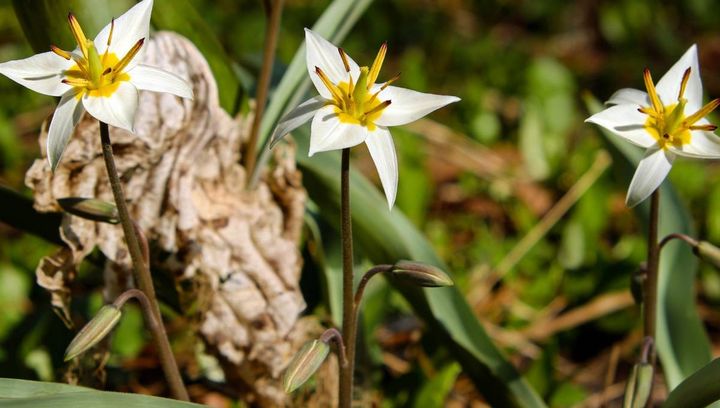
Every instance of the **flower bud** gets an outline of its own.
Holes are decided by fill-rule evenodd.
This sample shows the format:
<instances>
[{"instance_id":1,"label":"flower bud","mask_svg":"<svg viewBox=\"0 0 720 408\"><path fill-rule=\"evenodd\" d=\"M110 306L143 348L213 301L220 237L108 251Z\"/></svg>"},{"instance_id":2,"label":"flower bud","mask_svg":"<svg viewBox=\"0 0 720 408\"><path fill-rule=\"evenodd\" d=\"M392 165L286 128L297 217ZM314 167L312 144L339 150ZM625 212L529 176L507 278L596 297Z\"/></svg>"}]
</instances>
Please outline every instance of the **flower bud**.
<instances>
[{"instance_id":1,"label":"flower bud","mask_svg":"<svg viewBox=\"0 0 720 408\"><path fill-rule=\"evenodd\" d=\"M701 241L694 247L694 251L697 256L703 260L710 263L717 268L720 269L720 248L706 241Z\"/></svg>"},{"instance_id":2,"label":"flower bud","mask_svg":"<svg viewBox=\"0 0 720 408\"><path fill-rule=\"evenodd\" d=\"M84 326L71 342L65 352L65 361L68 361L83 353L101 341L114 327L118 322L122 314L120 310L113 305L104 305L93 319Z\"/></svg>"},{"instance_id":3,"label":"flower bud","mask_svg":"<svg viewBox=\"0 0 720 408\"><path fill-rule=\"evenodd\" d=\"M626 386L623 408L644 408L650 396L652 388L654 370L651 364L645 363L639 363L634 365Z\"/></svg>"},{"instance_id":4,"label":"flower bud","mask_svg":"<svg viewBox=\"0 0 720 408\"><path fill-rule=\"evenodd\" d=\"M396 277L416 285L424 287L436 287L451 286L454 284L451 278L444 272L438 268L431 265L413 261L398 261L392 268L391 273Z\"/></svg>"},{"instance_id":5,"label":"flower bud","mask_svg":"<svg viewBox=\"0 0 720 408\"><path fill-rule=\"evenodd\" d=\"M90 220L115 224L119 223L119 218L117 209L115 205L111 203L97 199L76 197L67 197L56 200L63 210L73 215Z\"/></svg>"},{"instance_id":6,"label":"flower bud","mask_svg":"<svg viewBox=\"0 0 720 408\"><path fill-rule=\"evenodd\" d=\"M283 387L286 393L291 393L303 384L316 372L327 356L330 350L330 346L322 341L317 340L307 341L293 358L285 372L283 380Z\"/></svg>"}]
</instances>

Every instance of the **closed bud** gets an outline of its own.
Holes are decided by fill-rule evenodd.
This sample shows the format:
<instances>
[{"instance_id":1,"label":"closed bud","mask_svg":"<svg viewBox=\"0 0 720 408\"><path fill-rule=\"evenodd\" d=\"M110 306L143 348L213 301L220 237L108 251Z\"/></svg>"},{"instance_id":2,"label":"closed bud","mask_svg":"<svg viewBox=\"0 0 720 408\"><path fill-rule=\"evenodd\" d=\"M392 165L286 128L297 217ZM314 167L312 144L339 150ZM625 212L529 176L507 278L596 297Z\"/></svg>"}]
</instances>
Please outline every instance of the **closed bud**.
<instances>
[{"instance_id":1,"label":"closed bud","mask_svg":"<svg viewBox=\"0 0 720 408\"><path fill-rule=\"evenodd\" d=\"M290 363L284 374L283 382L283 386L286 393L291 393L307 381L318 369L329 353L330 349L330 345L318 340L313 340L304 344Z\"/></svg>"},{"instance_id":2,"label":"closed bud","mask_svg":"<svg viewBox=\"0 0 720 408\"><path fill-rule=\"evenodd\" d=\"M118 322L122 313L115 305L104 305L93 319L84 326L71 342L65 352L65 361L68 361L83 353L101 341L114 327Z\"/></svg>"},{"instance_id":3,"label":"closed bud","mask_svg":"<svg viewBox=\"0 0 720 408\"><path fill-rule=\"evenodd\" d=\"M413 261L398 261L392 268L391 273L396 277L418 286L427 287L436 287L451 286L454 284L451 278L444 272L438 268L431 265Z\"/></svg>"},{"instance_id":4,"label":"closed bud","mask_svg":"<svg viewBox=\"0 0 720 408\"><path fill-rule=\"evenodd\" d=\"M71 197L63 198L56 200L63 210L73 215L90 220L115 224L119 223L119 217L117 209L114 204L101 200L89 198Z\"/></svg>"},{"instance_id":5,"label":"closed bud","mask_svg":"<svg viewBox=\"0 0 720 408\"><path fill-rule=\"evenodd\" d=\"M709 262L717 268L720 269L720 248L706 241L701 241L694 247L694 251L696 255L705 261Z\"/></svg>"},{"instance_id":6,"label":"closed bud","mask_svg":"<svg viewBox=\"0 0 720 408\"><path fill-rule=\"evenodd\" d=\"M649 400L652 388L654 370L651 364L647 363L639 363L634 365L626 386L623 408L644 408Z\"/></svg>"}]
</instances>

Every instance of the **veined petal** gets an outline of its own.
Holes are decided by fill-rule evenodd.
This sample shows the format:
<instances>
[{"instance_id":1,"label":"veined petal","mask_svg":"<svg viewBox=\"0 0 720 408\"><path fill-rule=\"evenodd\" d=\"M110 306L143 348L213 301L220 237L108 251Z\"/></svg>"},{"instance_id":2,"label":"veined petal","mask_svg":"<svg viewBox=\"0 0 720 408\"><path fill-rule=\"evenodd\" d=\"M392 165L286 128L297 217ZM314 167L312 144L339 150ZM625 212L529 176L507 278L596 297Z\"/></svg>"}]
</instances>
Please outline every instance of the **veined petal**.
<instances>
[{"instance_id":1,"label":"veined petal","mask_svg":"<svg viewBox=\"0 0 720 408\"><path fill-rule=\"evenodd\" d=\"M378 99L382 101L391 101L391 104L383 110L381 116L374 122L381 126L396 126L406 124L414 121L436 110L449 104L461 100L458 97L423 93L403 88L389 86L378 95Z\"/></svg>"},{"instance_id":2,"label":"veined petal","mask_svg":"<svg viewBox=\"0 0 720 408\"><path fill-rule=\"evenodd\" d=\"M140 39L147 39L149 35L149 30L150 20L153 4L153 0L143 0L128 10L114 21L114 28L111 41L110 51L116 54L118 58L122 58ZM107 42L111 27L110 23L99 32L94 41L95 46L100 54L104 53L107 47ZM142 47L138 53L129 64L126 70L131 69L142 57L145 47Z\"/></svg>"},{"instance_id":3,"label":"veined petal","mask_svg":"<svg viewBox=\"0 0 720 408\"><path fill-rule=\"evenodd\" d=\"M688 67L691 71L684 95L688 102L684 112L692 113L698 110L702 107L702 86L696 45L692 45L685 53L658 82L656 86L657 92L665 106L676 103L683 76Z\"/></svg>"},{"instance_id":4,"label":"veined petal","mask_svg":"<svg viewBox=\"0 0 720 408\"><path fill-rule=\"evenodd\" d=\"M75 64L72 60L67 60L52 52L45 52L20 60L16 60L5 62L0 64L0 73L14 81L36 92L47 95L54 96L62 96L72 87L61 82L63 78L63 72Z\"/></svg>"},{"instance_id":5,"label":"veined petal","mask_svg":"<svg viewBox=\"0 0 720 408\"><path fill-rule=\"evenodd\" d=\"M130 132L134 132L134 120L138 102L138 92L136 87L128 81L122 81L115 92L111 95L106 97L93 97L86 94L82 99L83 104L88 113L97 119L110 125L124 129Z\"/></svg>"},{"instance_id":6,"label":"veined petal","mask_svg":"<svg viewBox=\"0 0 720 408\"><path fill-rule=\"evenodd\" d=\"M365 141L368 133L367 128L363 126L355 124L341 122L335 112L333 106L325 106L317 111L313 119L311 126L311 135L309 153L309 157L319 152L342 149L355 146Z\"/></svg>"},{"instance_id":7,"label":"veined petal","mask_svg":"<svg viewBox=\"0 0 720 408\"><path fill-rule=\"evenodd\" d=\"M184 98L193 99L193 92L191 86L185 79L171 72L156 67L148 66L143 64L139 64L127 73L130 77L130 82L139 90L143 90L168 93Z\"/></svg>"},{"instance_id":8,"label":"veined petal","mask_svg":"<svg viewBox=\"0 0 720 408\"><path fill-rule=\"evenodd\" d=\"M627 194L626 201L627 206L631 208L643 201L655 191L666 177L672 166L675 155L671 152L656 148L652 148L647 150L644 157L640 162L633 177Z\"/></svg>"},{"instance_id":9,"label":"veined petal","mask_svg":"<svg viewBox=\"0 0 720 408\"><path fill-rule=\"evenodd\" d=\"M623 88L614 93L605 103L609 105L630 104L641 106L650 106L650 101L647 93L643 91L635 89L629 88Z\"/></svg>"},{"instance_id":10,"label":"veined petal","mask_svg":"<svg viewBox=\"0 0 720 408\"><path fill-rule=\"evenodd\" d=\"M302 103L282 118L277 125L271 137L270 148L273 148L283 137L308 121L315 115L318 110L324 106L326 101L323 97L319 95Z\"/></svg>"},{"instance_id":11,"label":"veined petal","mask_svg":"<svg viewBox=\"0 0 720 408\"><path fill-rule=\"evenodd\" d=\"M306 28L305 30L306 50L306 62L309 75L315 87L321 95L327 99L332 99L332 95L322 82L316 73L315 67L319 67L328 77L335 84L348 81L348 75L337 47L319 35ZM355 61L349 56L347 56L350 73L353 79L357 78L359 74L359 67Z\"/></svg>"},{"instance_id":12,"label":"veined petal","mask_svg":"<svg viewBox=\"0 0 720 408\"><path fill-rule=\"evenodd\" d=\"M596 124L604 128L638 146L646 148L657 144L656 140L645 130L644 126L647 116L638 111L638 106L634 104L622 104L609 107L585 120L587 122Z\"/></svg>"},{"instance_id":13,"label":"veined petal","mask_svg":"<svg viewBox=\"0 0 720 408\"><path fill-rule=\"evenodd\" d=\"M49 163L53 172L55 171L71 135L72 135L75 127L81 118L84 110L82 105L72 90L63 95L54 113L49 127L46 146Z\"/></svg>"},{"instance_id":14,"label":"veined petal","mask_svg":"<svg viewBox=\"0 0 720 408\"><path fill-rule=\"evenodd\" d=\"M388 203L390 210L394 204L397 192L398 178L398 169L396 152L392 138L388 129L384 127L378 126L375 130L369 133L365 141L371 156L374 162L380 178Z\"/></svg>"}]
</instances>

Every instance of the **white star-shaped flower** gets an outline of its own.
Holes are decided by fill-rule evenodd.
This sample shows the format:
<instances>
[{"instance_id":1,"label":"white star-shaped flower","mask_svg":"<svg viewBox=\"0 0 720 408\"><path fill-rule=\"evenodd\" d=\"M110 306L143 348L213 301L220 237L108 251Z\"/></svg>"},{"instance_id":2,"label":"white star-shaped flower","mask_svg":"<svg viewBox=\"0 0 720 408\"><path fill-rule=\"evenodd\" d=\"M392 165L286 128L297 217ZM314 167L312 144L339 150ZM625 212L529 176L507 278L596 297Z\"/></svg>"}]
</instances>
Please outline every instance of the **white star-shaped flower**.
<instances>
[{"instance_id":1,"label":"white star-shaped flower","mask_svg":"<svg viewBox=\"0 0 720 408\"><path fill-rule=\"evenodd\" d=\"M397 76L382 84L376 83L388 47L384 43L371 67L361 67L342 50L310 30L306 29L307 67L312 81L319 95L304 102L280 120L272 136L271 147L288 133L312 119L309 156L319 152L348 148L365 142L379 174L390 208L393 206L397 192L398 172L396 152L388 127L402 125L412 122L448 104L459 101L457 97L422 93L389 85L399 78Z\"/></svg>"},{"instance_id":2,"label":"white star-shaped flower","mask_svg":"<svg viewBox=\"0 0 720 408\"><path fill-rule=\"evenodd\" d=\"M587 119L586 122L594 123L625 139L631 143L646 149L645 155L640 162L632 180L627 195L626 202L629 207L633 207L644 200L658 188L669 172L676 156L704 159L720 159L720 138L713 133L717 127L711 124L705 117L720 105L720 99L715 99L703 106L702 101L702 85L700 77L697 48L694 44L655 85L648 69L644 70L644 81L647 92L633 89L622 89L613 94L606 104L613 105Z\"/></svg>"},{"instance_id":3,"label":"white star-shaped flower","mask_svg":"<svg viewBox=\"0 0 720 408\"><path fill-rule=\"evenodd\" d=\"M47 143L48 158L52 169L56 168L71 134L85 111L97 119L110 125L132 131L138 103L138 90L144 90L169 93L185 98L192 98L192 89L185 80L174 74L161 69L137 63L144 52L144 43L148 36L153 0L143 0L102 29L94 41L87 39L77 20L71 12L68 17L70 27L78 46L72 53L51 45L51 50L22 60L11 61L0 64L0 73L31 90L47 95L61 97L49 127Z\"/></svg>"}]
</instances>

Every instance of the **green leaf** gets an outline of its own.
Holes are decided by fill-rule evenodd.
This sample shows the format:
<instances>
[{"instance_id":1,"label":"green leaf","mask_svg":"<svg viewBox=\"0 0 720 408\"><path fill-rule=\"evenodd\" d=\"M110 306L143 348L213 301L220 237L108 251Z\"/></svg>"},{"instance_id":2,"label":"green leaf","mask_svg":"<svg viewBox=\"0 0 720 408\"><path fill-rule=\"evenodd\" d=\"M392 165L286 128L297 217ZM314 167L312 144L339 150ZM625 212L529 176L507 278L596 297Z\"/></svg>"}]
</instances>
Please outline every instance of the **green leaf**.
<instances>
[{"instance_id":1,"label":"green leaf","mask_svg":"<svg viewBox=\"0 0 720 408\"><path fill-rule=\"evenodd\" d=\"M296 52L276 89L271 100L266 109L263 116L258 137L258 159L254 174L252 175L250 184L253 186L269 157L269 137L282 115L298 105L308 90L311 82L307 73L305 47L304 43ZM373 0L334 0L327 8L311 29L338 46Z\"/></svg>"},{"instance_id":2,"label":"green leaf","mask_svg":"<svg viewBox=\"0 0 720 408\"><path fill-rule=\"evenodd\" d=\"M144 395L101 391L64 384L0 378L0 404L5 408L75 408L81 406L91 407L122 408L130 407L139 408L180 408L203 407L203 405Z\"/></svg>"},{"instance_id":3,"label":"green leaf","mask_svg":"<svg viewBox=\"0 0 720 408\"><path fill-rule=\"evenodd\" d=\"M669 388L673 389L683 380L709 362L712 356L709 341L696 307L695 301L694 284L697 271L697 260L688 246L675 240L663 249L660 264L658 291L656 348L662 362L662 366ZM670 182L667 180L661 185L659 238L671 233L683 233L694 237L693 222L688 211ZM643 154L642 150L622 140L613 134L599 128L602 132L613 152L613 162L622 166L623 174L628 186L636 166ZM647 223L649 215L649 199L636 208L641 222ZM594 114L602 109L602 105L591 96L587 96L585 101L589 111Z\"/></svg>"},{"instance_id":4,"label":"green leaf","mask_svg":"<svg viewBox=\"0 0 720 408\"><path fill-rule=\"evenodd\" d=\"M452 389L455 383L457 377L461 370L460 364L454 363L445 367L433 377L429 381L425 382L420 391L415 398L414 408L441 408L445 406L445 400Z\"/></svg>"},{"instance_id":5,"label":"green leaf","mask_svg":"<svg viewBox=\"0 0 720 408\"><path fill-rule=\"evenodd\" d=\"M720 401L720 387L717 380L720 376L720 359L716 359L711 362L694 373L674 388L662 406L664 408L697 408L705 407L716 401Z\"/></svg>"},{"instance_id":6,"label":"green leaf","mask_svg":"<svg viewBox=\"0 0 720 408\"><path fill-rule=\"evenodd\" d=\"M187 0L155 0L154 8L152 16L152 22L158 29L174 31L188 38L200 51L208 62L217 83L221 107L231 114L236 114L242 93L240 82L232 69L232 62L223 49L222 45L198 10Z\"/></svg>"},{"instance_id":7,"label":"green leaf","mask_svg":"<svg viewBox=\"0 0 720 408\"><path fill-rule=\"evenodd\" d=\"M420 289L416 287L397 285L398 289L428 325L428 329L442 346L446 346L490 403L494 406L543 407L543 402L492 342L478 321L461 293L454 287ZM427 263L447 270L426 239L398 209L388 211L384 196L356 170L351 172L351 197L355 246L376 264L391 263L401 259L410 259ZM305 132L297 131L298 152L297 157L309 194L322 210L320 214L328 223L338 226L340 218L340 185L339 180L340 158L338 152L318 154L311 158L307 157L309 135Z\"/></svg>"}]
</instances>

